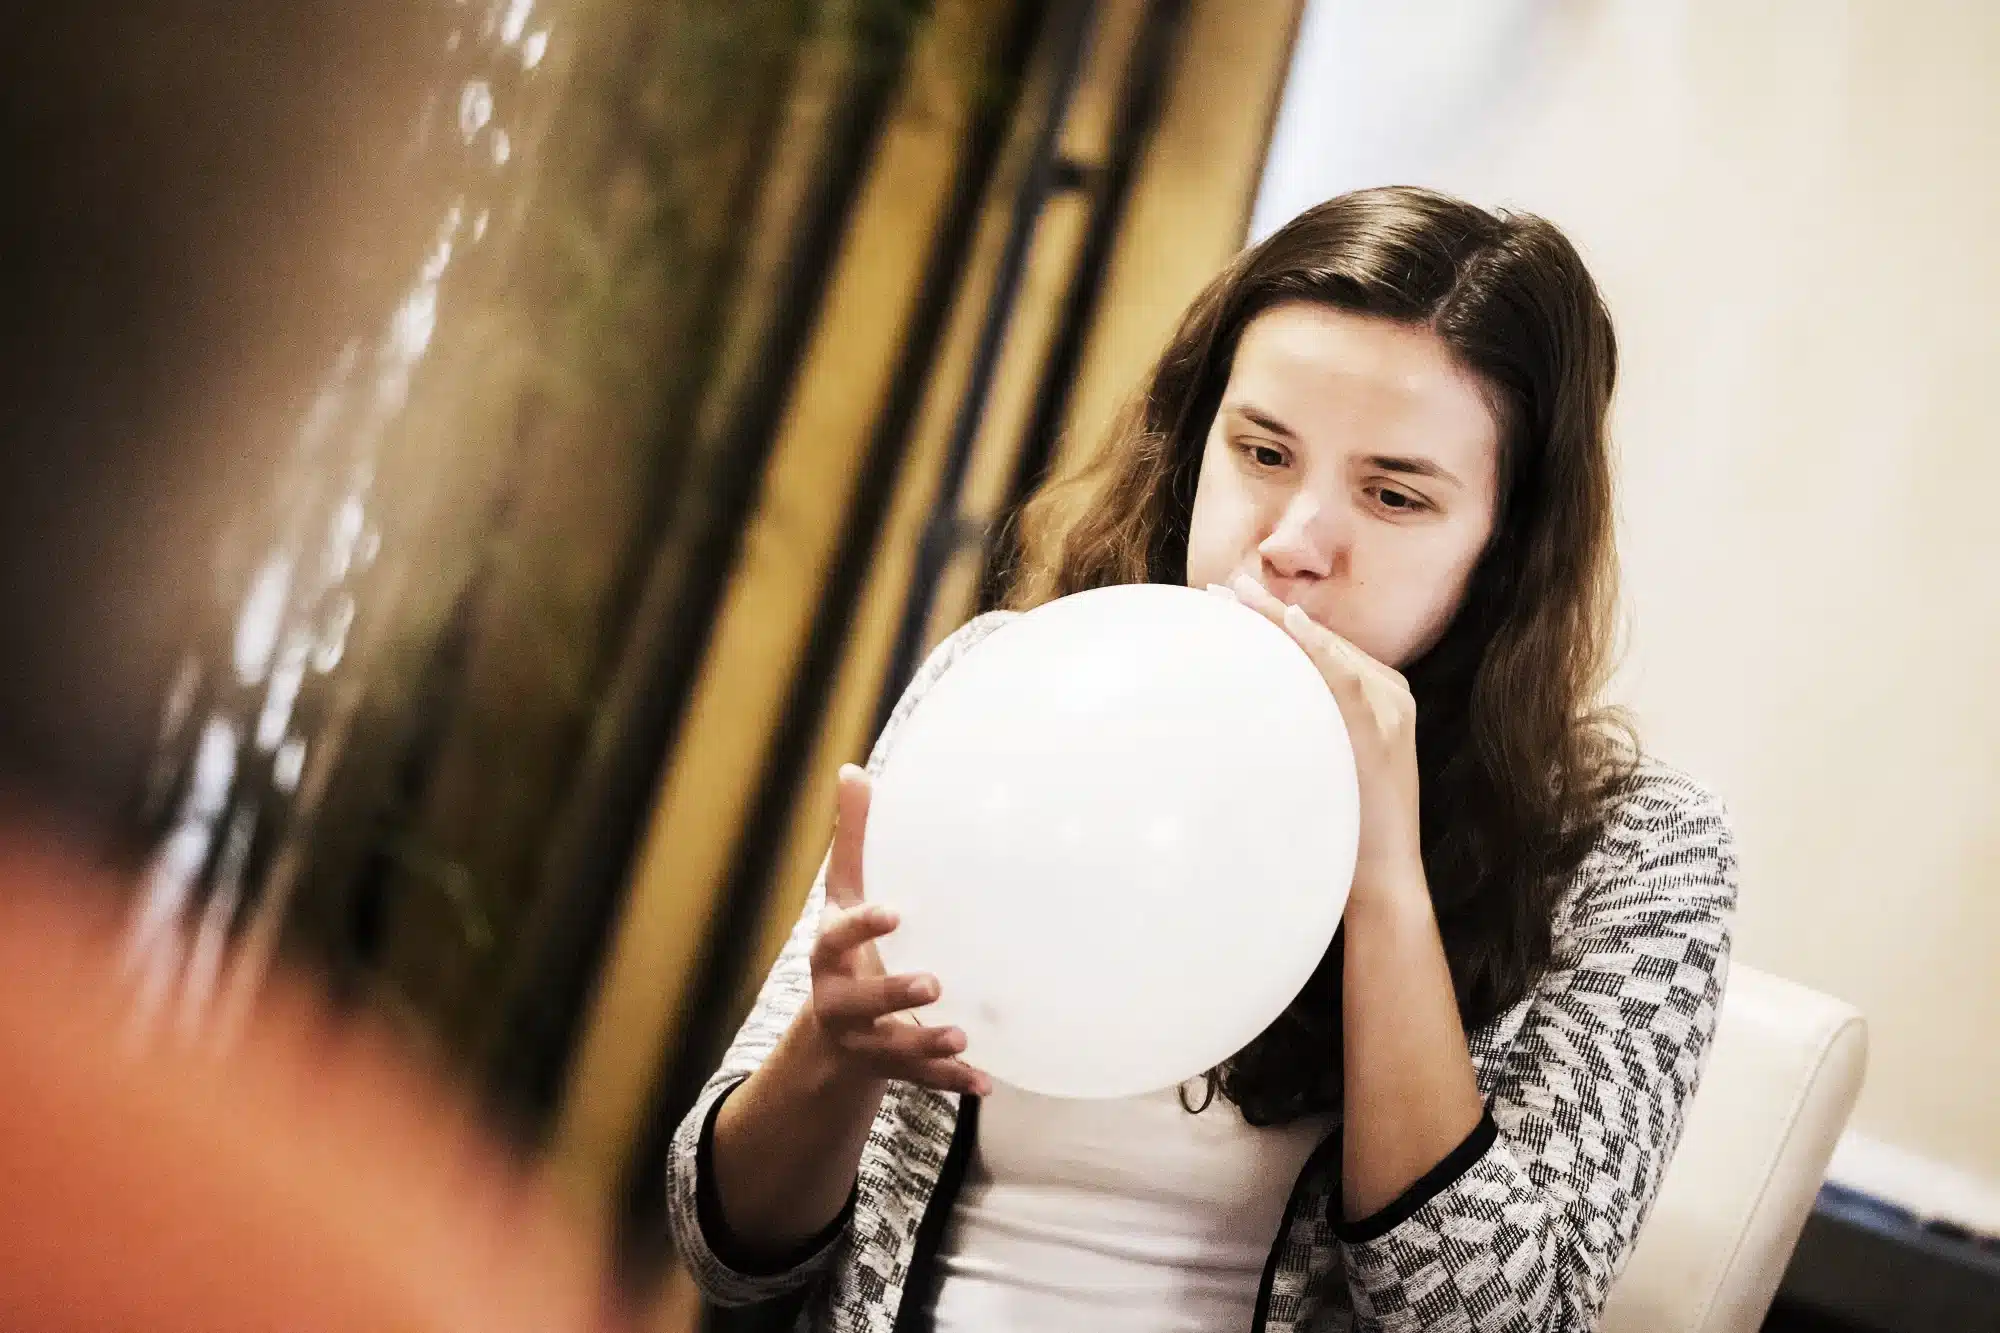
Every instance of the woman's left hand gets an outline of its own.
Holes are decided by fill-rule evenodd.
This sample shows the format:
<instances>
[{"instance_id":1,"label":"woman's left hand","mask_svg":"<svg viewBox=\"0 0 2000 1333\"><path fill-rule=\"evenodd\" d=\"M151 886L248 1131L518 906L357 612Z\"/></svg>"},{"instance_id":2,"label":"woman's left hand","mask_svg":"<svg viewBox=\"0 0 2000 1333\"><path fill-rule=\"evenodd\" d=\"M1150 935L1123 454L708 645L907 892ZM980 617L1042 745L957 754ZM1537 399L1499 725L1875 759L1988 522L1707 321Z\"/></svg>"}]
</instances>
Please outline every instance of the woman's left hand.
<instances>
[{"instance_id":1,"label":"woman's left hand","mask_svg":"<svg viewBox=\"0 0 2000 1333\"><path fill-rule=\"evenodd\" d=\"M1419 782L1415 743L1416 705L1405 677L1310 618L1301 608L1284 603L1257 582L1239 574L1228 587L1210 584L1210 591L1228 595L1284 629L1305 651L1329 686L1344 719L1354 756L1359 786L1360 824L1354 895L1389 893L1424 885L1419 820Z\"/></svg>"}]
</instances>

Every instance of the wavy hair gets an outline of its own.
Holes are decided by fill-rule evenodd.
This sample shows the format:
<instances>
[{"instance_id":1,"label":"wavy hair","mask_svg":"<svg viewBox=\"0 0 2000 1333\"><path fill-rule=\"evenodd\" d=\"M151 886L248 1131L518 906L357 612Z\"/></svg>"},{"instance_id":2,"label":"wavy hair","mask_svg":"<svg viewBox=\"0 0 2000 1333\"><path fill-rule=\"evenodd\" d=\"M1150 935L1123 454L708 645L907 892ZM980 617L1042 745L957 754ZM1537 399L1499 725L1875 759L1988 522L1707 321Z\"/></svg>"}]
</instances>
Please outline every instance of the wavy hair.
<instances>
[{"instance_id":1,"label":"wavy hair","mask_svg":"<svg viewBox=\"0 0 2000 1333\"><path fill-rule=\"evenodd\" d=\"M1551 961L1554 906L1633 772L1638 746L1623 716L1595 705L1608 668L1616 593L1612 467L1605 429L1617 363L1610 315L1578 252L1556 227L1533 214L1495 213L1432 191L1399 187L1354 192L1316 206L1241 255L1198 296L1102 446L1057 475L1022 508L1004 569L1005 606L1019 610L1092 587L1137 582L1184 583L1189 523L1204 443L1245 327L1277 304L1310 302L1432 330L1488 392L1501 432L1499 516L1457 614L1439 641L1406 671L1416 701L1424 864L1463 1019L1473 1029L1523 997ZM1208 1098L1223 1094L1254 1124L1276 1124L1341 1103L1341 940L1337 939L1300 995L1264 1033L1209 1077Z\"/></svg>"}]
</instances>

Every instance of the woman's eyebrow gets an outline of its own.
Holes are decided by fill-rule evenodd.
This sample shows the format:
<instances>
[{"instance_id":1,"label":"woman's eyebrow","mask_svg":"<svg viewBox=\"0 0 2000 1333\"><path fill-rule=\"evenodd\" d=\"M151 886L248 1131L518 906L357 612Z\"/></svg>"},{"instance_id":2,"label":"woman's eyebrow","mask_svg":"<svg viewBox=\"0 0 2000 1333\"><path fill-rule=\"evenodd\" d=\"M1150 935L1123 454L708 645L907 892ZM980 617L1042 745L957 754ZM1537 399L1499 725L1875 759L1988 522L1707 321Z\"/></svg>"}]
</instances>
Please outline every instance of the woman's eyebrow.
<instances>
[{"instance_id":1,"label":"woman's eyebrow","mask_svg":"<svg viewBox=\"0 0 2000 1333\"><path fill-rule=\"evenodd\" d=\"M1261 429L1294 442L1299 438L1295 432L1265 410L1250 404L1234 403L1226 406L1225 410L1241 417Z\"/></svg>"},{"instance_id":2,"label":"woman's eyebrow","mask_svg":"<svg viewBox=\"0 0 2000 1333\"><path fill-rule=\"evenodd\" d=\"M1430 459L1421 457L1377 455L1366 459L1367 466L1381 471L1436 480L1455 486L1463 486L1458 477L1440 464Z\"/></svg>"}]
</instances>

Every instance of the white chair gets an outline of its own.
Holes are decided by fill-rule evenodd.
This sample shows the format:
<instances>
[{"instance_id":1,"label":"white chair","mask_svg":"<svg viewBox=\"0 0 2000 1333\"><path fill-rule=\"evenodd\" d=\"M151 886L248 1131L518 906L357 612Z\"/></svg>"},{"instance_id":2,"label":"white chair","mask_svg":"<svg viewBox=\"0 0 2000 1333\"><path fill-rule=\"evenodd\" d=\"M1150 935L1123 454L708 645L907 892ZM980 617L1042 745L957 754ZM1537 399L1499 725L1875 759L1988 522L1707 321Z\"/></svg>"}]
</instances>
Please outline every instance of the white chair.
<instances>
[{"instance_id":1,"label":"white chair","mask_svg":"<svg viewBox=\"0 0 2000 1333\"><path fill-rule=\"evenodd\" d=\"M1680 1146L1625 1270L1614 1284L1601 1325L1605 1333L1755 1333L1764 1318L1824 1177L1826 1166L1860 1089L1867 1047L1865 1022L1853 1007L1799 985L1736 964L1730 971L1710 1060L1687 1120Z\"/></svg>"}]
</instances>

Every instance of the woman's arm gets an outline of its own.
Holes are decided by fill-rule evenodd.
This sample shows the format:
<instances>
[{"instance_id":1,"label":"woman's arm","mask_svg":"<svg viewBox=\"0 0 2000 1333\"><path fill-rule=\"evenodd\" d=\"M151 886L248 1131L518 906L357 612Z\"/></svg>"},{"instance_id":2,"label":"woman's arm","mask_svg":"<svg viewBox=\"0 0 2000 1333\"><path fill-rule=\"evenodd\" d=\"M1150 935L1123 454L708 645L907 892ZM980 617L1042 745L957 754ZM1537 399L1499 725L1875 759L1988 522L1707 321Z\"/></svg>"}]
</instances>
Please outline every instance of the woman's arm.
<instances>
[{"instance_id":1,"label":"woman's arm","mask_svg":"<svg viewBox=\"0 0 2000 1333\"><path fill-rule=\"evenodd\" d=\"M1421 1183L1475 1135L1485 1118L1445 953L1424 880L1397 885L1356 885L1344 916L1343 1000L1344 1052L1342 1174L1344 1219L1351 1223L1379 1215Z\"/></svg>"},{"instance_id":2,"label":"woman's arm","mask_svg":"<svg viewBox=\"0 0 2000 1333\"><path fill-rule=\"evenodd\" d=\"M887 1086L886 1081L847 1070L817 1028L809 1007L792 1023L762 1066L727 1095L715 1117L710 1156L716 1191L713 1202L723 1229L743 1255L782 1256L799 1250L839 1219L853 1186L866 1138ZM746 1257L736 1262L745 1267L768 1266Z\"/></svg>"},{"instance_id":3,"label":"woman's arm","mask_svg":"<svg viewBox=\"0 0 2000 1333\"><path fill-rule=\"evenodd\" d=\"M1679 776L1651 769L1621 809L1583 869L1566 910L1555 962L1537 985L1516 1035L1485 1058L1491 1121L1478 1150L1453 1164L1462 1167L1405 1215L1399 1207L1375 1225L1337 1227L1359 1327L1401 1333L1453 1330L1583 1330L1593 1327L1671 1160L1712 1039L1727 963L1736 866L1728 823L1718 801Z\"/></svg>"},{"instance_id":4,"label":"woman's arm","mask_svg":"<svg viewBox=\"0 0 2000 1333\"><path fill-rule=\"evenodd\" d=\"M675 1134L668 1156L668 1216L677 1252L711 1301L728 1306L774 1299L802 1286L823 1266L841 1236L862 1147L887 1083L878 1071L857 1073L853 1062L836 1059L814 1004L814 954L824 943L821 924L845 915L863 943L886 927L858 907L860 838L855 837L851 891L831 855L740 1031ZM879 774L906 719L945 671L1010 617L997 613L980 617L950 636L928 658L894 710L871 754L868 771ZM843 805L855 800L854 782L843 783Z\"/></svg>"},{"instance_id":5,"label":"woman's arm","mask_svg":"<svg viewBox=\"0 0 2000 1333\"><path fill-rule=\"evenodd\" d=\"M750 1253L732 1232L728 1213L722 1206L715 1162L715 1134L720 1115L752 1076L776 1057L811 998L810 958L824 904L823 874L722 1062L676 1130L668 1155L667 1213L675 1249L708 1299L723 1306L750 1304L782 1296L806 1283L829 1257L837 1231L785 1255Z\"/></svg>"},{"instance_id":6,"label":"woman's arm","mask_svg":"<svg viewBox=\"0 0 2000 1333\"><path fill-rule=\"evenodd\" d=\"M1343 917L1343 1213L1347 1221L1368 1218L1402 1198L1470 1141L1485 1117L1424 872L1419 825L1414 701L1404 678L1245 577L1223 591L1285 629L1313 660L1339 705L1355 760L1361 803L1355 871Z\"/></svg>"},{"instance_id":7,"label":"woman's arm","mask_svg":"<svg viewBox=\"0 0 2000 1333\"><path fill-rule=\"evenodd\" d=\"M862 846L870 791L865 775L850 766L841 773L838 826L823 878L827 907L811 954L812 994L765 1062L730 1095L715 1116L711 1154L715 1184L710 1231L725 1230L746 1254L785 1255L826 1231L842 1215L869 1131L889 1082L895 1079L949 1092L981 1094L985 1078L956 1059L965 1042L959 1029L922 1027L904 1013L938 998L934 978L887 976L873 943L897 924L892 912L865 904L862 894Z\"/></svg>"}]
</instances>

